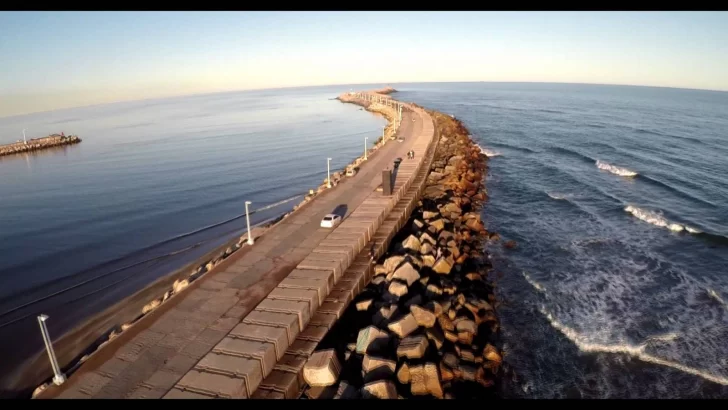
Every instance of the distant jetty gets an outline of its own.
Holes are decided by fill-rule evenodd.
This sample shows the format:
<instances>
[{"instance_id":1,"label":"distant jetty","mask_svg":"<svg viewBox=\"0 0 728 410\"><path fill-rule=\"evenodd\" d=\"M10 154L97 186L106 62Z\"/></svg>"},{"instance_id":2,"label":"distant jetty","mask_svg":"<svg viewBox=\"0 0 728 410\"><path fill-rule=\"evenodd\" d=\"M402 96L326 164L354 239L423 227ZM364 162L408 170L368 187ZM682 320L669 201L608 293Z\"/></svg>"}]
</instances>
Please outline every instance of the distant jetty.
<instances>
[{"instance_id":1,"label":"distant jetty","mask_svg":"<svg viewBox=\"0 0 728 410\"><path fill-rule=\"evenodd\" d=\"M25 141L20 141L10 144L0 145L0 156L10 155L35 151L66 145L76 144L82 141L78 136L74 135L67 136L57 134L53 134L46 137L32 139Z\"/></svg>"}]
</instances>

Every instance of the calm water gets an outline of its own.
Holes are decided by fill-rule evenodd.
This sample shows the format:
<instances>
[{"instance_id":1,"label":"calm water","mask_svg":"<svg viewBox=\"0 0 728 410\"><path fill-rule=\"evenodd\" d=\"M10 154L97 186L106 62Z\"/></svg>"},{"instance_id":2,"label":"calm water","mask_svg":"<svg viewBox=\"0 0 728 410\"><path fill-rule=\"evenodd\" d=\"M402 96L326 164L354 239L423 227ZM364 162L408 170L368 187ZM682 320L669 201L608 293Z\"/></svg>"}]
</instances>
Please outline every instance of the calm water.
<instances>
[{"instance_id":1,"label":"calm water","mask_svg":"<svg viewBox=\"0 0 728 410\"><path fill-rule=\"evenodd\" d=\"M340 169L363 152L365 135L371 145L381 133L383 119L332 99L348 87L322 87L219 94L112 104L4 118L0 118L0 143L12 142L21 137L23 127L32 138L58 132L80 135L82 144L31 155L0 158L0 352L3 374L43 347L35 316L40 313L50 314L49 329L55 338L83 319L138 290L245 231L244 202L250 200L258 211L250 217L253 225L287 212L303 198L296 196L318 186L326 177L326 157L332 157L332 171Z\"/></svg>"},{"instance_id":2,"label":"calm water","mask_svg":"<svg viewBox=\"0 0 728 410\"><path fill-rule=\"evenodd\" d=\"M494 266L504 275L499 281L506 359L518 378L506 384L507 397L659 397L728 397L728 244L728 93L635 87L546 84L400 84L400 97L460 117L483 149L493 154L487 183L490 199L483 213L490 229L518 242L518 250L508 252L497 246L491 249Z\"/></svg>"}]
</instances>

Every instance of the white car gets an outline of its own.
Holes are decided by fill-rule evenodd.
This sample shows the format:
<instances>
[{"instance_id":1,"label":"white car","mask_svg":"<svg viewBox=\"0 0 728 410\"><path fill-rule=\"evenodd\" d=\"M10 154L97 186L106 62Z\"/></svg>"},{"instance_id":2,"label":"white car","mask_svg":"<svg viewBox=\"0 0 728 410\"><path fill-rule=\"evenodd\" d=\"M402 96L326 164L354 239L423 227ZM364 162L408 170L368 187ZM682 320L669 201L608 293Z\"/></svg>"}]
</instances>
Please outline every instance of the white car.
<instances>
[{"instance_id":1,"label":"white car","mask_svg":"<svg viewBox=\"0 0 728 410\"><path fill-rule=\"evenodd\" d=\"M320 224L321 228L333 228L337 226L342 221L342 217L340 215L332 214L327 214L322 220Z\"/></svg>"}]
</instances>

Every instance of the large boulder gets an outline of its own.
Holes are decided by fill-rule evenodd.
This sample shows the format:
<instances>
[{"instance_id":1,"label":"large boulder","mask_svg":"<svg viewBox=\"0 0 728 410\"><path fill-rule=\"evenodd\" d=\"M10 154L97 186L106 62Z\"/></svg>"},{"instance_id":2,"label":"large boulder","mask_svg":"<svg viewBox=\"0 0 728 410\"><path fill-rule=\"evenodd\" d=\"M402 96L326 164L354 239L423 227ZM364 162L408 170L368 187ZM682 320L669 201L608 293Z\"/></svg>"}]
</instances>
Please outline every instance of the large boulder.
<instances>
[{"instance_id":1,"label":"large boulder","mask_svg":"<svg viewBox=\"0 0 728 410\"><path fill-rule=\"evenodd\" d=\"M407 283L407 286L411 286L414 282L420 279L420 275L410 262L405 262L395 271L392 278L401 280Z\"/></svg>"},{"instance_id":2,"label":"large boulder","mask_svg":"<svg viewBox=\"0 0 728 410\"><path fill-rule=\"evenodd\" d=\"M405 259L404 256L395 255L390 257L385 260L383 265L387 272L388 273L394 272L398 265Z\"/></svg>"},{"instance_id":3,"label":"large boulder","mask_svg":"<svg viewBox=\"0 0 728 410\"><path fill-rule=\"evenodd\" d=\"M419 252L421 245L420 241L416 236L412 235L409 235L402 243L403 248L410 250L414 252Z\"/></svg>"}]
</instances>

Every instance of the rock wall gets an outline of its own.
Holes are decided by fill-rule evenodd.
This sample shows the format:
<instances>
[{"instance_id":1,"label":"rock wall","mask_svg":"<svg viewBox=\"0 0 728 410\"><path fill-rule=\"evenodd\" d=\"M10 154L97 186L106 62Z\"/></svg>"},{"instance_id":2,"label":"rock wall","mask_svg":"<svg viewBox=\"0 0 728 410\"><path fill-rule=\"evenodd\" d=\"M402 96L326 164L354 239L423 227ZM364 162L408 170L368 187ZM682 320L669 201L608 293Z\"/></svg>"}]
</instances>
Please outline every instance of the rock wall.
<instances>
[{"instance_id":1,"label":"rock wall","mask_svg":"<svg viewBox=\"0 0 728 410\"><path fill-rule=\"evenodd\" d=\"M65 145L69 145L79 143L83 140L74 135L70 136L59 136L55 135L37 139L30 139L27 144L23 142L18 142L11 144L0 146L0 156L9 155L45 149Z\"/></svg>"},{"instance_id":2,"label":"rock wall","mask_svg":"<svg viewBox=\"0 0 728 410\"><path fill-rule=\"evenodd\" d=\"M405 228L400 231L385 255L376 262L373 279L351 304L346 312L316 349L335 358L327 368L336 374L310 383L305 396L312 398L408 398L416 396L435 398L483 398L493 395L501 373L501 351L497 346L499 324L495 309L497 305L491 284L486 279L491 267L483 248L489 236L480 218L480 211L487 196L484 184L487 160L461 123L441 113L429 112L436 122L437 133L440 137L423 196Z\"/></svg>"}]
</instances>

